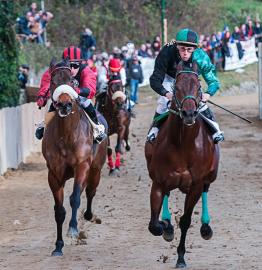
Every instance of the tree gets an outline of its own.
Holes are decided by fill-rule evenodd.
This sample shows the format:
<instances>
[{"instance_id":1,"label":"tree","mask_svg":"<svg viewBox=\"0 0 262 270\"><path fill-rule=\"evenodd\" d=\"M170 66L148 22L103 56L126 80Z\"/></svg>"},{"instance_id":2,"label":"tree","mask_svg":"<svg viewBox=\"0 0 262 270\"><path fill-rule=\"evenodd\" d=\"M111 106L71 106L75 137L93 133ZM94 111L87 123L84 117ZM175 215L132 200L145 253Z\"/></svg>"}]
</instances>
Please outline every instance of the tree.
<instances>
[{"instance_id":1,"label":"tree","mask_svg":"<svg viewBox=\"0 0 262 270\"><path fill-rule=\"evenodd\" d=\"M18 48L13 27L16 17L14 9L14 1L2 0L0 3L0 64L0 108L8 106L14 106L18 104L19 96L19 90L17 77L18 65Z\"/></svg>"}]
</instances>

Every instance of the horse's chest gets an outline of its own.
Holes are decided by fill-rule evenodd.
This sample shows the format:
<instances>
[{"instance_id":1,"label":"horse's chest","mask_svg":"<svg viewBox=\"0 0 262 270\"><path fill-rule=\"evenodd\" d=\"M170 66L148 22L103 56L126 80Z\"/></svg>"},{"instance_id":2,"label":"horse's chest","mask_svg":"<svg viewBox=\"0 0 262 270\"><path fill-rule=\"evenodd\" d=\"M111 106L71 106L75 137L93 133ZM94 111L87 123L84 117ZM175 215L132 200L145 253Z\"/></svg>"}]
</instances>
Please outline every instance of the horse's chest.
<instances>
[{"instance_id":1,"label":"horse's chest","mask_svg":"<svg viewBox=\"0 0 262 270\"><path fill-rule=\"evenodd\" d=\"M176 170L172 171L167 172L166 179L166 184L165 182L166 187L170 190L178 188L183 192L188 193L192 184L192 176L189 170L180 170L174 171Z\"/></svg>"}]
</instances>

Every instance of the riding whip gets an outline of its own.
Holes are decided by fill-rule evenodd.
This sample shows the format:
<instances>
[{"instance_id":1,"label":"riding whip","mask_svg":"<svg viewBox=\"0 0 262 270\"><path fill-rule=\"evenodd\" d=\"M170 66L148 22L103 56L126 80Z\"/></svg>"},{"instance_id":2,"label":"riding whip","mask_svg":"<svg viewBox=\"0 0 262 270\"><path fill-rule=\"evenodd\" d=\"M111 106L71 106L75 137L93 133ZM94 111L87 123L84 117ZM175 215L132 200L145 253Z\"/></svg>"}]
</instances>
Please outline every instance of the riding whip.
<instances>
[{"instance_id":1,"label":"riding whip","mask_svg":"<svg viewBox=\"0 0 262 270\"><path fill-rule=\"evenodd\" d=\"M253 124L253 122L244 117L241 116L223 107L209 100L207 102L211 103L211 104L220 108L232 114L245 121L251 124L252 122Z\"/></svg>"}]
</instances>

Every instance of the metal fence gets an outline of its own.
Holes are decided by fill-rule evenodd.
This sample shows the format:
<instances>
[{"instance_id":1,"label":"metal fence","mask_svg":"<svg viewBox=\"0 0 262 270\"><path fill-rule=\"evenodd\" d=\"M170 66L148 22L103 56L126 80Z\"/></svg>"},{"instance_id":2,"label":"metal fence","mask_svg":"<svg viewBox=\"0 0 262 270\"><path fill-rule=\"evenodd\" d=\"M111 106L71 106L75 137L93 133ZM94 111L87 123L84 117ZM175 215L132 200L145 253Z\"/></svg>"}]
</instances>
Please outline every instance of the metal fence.
<instances>
[{"instance_id":1,"label":"metal fence","mask_svg":"<svg viewBox=\"0 0 262 270\"><path fill-rule=\"evenodd\" d=\"M27 156L32 152L40 151L41 147L41 142L36 139L34 135L35 131L35 124L43 120L44 118L45 110L39 111L35 103L28 103L20 106L8 108L4 108L0 110L0 175L6 172L8 168L17 168L21 162L25 162Z\"/></svg>"}]
</instances>

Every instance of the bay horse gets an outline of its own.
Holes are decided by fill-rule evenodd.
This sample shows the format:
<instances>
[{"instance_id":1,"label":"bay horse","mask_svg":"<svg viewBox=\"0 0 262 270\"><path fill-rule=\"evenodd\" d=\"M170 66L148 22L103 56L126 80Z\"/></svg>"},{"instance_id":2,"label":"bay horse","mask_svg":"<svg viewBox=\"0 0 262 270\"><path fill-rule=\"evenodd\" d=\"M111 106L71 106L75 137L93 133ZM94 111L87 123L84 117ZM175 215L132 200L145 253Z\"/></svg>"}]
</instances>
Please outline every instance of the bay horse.
<instances>
[{"instance_id":1,"label":"bay horse","mask_svg":"<svg viewBox=\"0 0 262 270\"><path fill-rule=\"evenodd\" d=\"M131 121L131 113L127 110L126 105L126 97L120 76L118 74L110 77L108 84L108 88L105 96L97 99L96 107L99 112L104 116L108 124L108 151L107 149L108 165L110 169L109 175L119 175L120 171L121 161L121 154L123 154L123 143L125 140L125 149L130 152L130 145L128 140L129 134L129 128ZM109 136L114 135L112 134L117 134L117 143L115 148L116 158L114 164L113 157L113 152L110 146L110 141Z\"/></svg>"},{"instance_id":2,"label":"bay horse","mask_svg":"<svg viewBox=\"0 0 262 270\"><path fill-rule=\"evenodd\" d=\"M181 61L177 67L176 81L174 85L173 96L167 120L163 124L156 139L152 142L146 142L145 147L145 153L149 175L152 180L152 184L150 197L151 213L151 217L148 228L151 233L155 236L162 236L167 241L172 241L174 237L174 229L170 221L171 217L168 207L168 198L170 191L177 188L186 195L184 207L184 212L180 220L179 225L181 232L181 236L179 244L177 248L178 257L176 267L181 268L186 267L184 256L185 252L185 242L188 229L190 227L192 212L202 193L202 217L201 236L208 241L212 236L212 230L209 224L210 220L208 212L207 201L207 193L210 185L217 177L219 158L219 146L213 142L212 136L206 125L200 115L201 105L201 88L197 71L197 65L195 61L189 70L184 67ZM162 221L159 221L159 216L163 204Z\"/></svg>"},{"instance_id":3,"label":"bay horse","mask_svg":"<svg viewBox=\"0 0 262 270\"><path fill-rule=\"evenodd\" d=\"M46 126L42 143L42 152L48 168L48 182L54 198L55 203L54 208L57 227L57 238L54 251L52 253L53 256L63 256L62 249L64 245L62 234L62 228L66 213L63 203L64 199L64 189L65 183L69 178L74 178L73 192L70 197L70 203L72 210L72 214L69 226L68 235L74 238L78 237L77 220L77 212L80 205L80 197L83 190L85 189L87 200L87 207L84 213L84 218L90 221L93 216L91 207L93 198L100 180L101 169L106 160L107 141L105 139L100 145L93 142L93 131L90 123L86 116L84 111L75 99L69 93L62 93L54 105L55 109L55 115ZM55 90L59 86L70 85L71 77L71 73L69 61L67 60L56 64L52 61L49 68L51 75L50 89L52 97Z\"/></svg>"}]
</instances>

